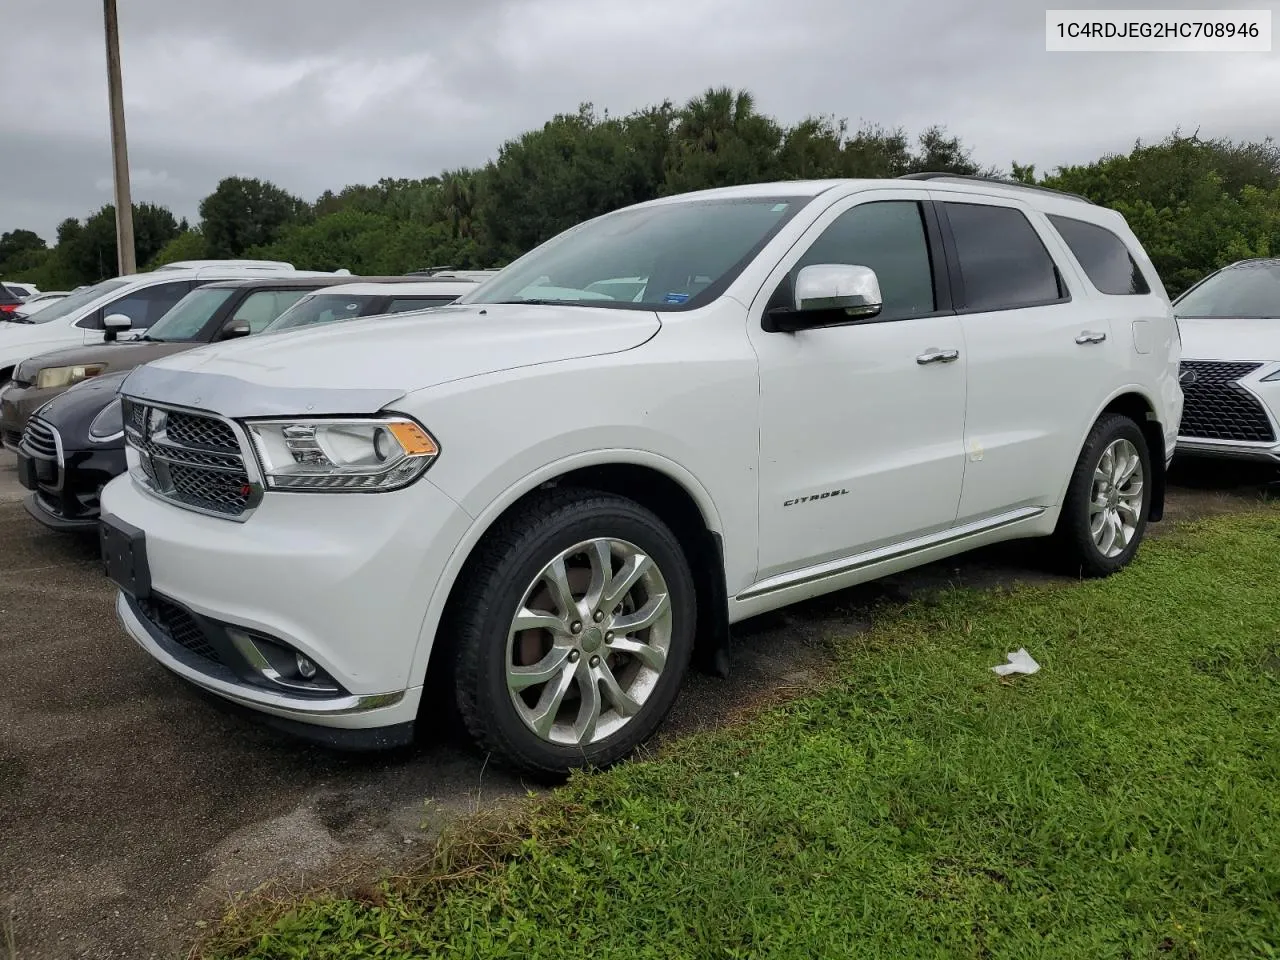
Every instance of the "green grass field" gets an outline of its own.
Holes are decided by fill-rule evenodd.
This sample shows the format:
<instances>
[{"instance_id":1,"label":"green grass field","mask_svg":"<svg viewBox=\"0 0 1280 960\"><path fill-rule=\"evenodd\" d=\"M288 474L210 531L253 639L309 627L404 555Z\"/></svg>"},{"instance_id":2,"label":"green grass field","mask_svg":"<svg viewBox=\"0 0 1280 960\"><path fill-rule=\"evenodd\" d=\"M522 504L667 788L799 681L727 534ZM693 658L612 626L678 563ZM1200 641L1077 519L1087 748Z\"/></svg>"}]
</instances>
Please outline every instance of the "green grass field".
<instances>
[{"instance_id":1,"label":"green grass field","mask_svg":"<svg viewBox=\"0 0 1280 960\"><path fill-rule=\"evenodd\" d=\"M1169 958L1265 957L1280 954L1280 641L1280 511L1270 509L1193 526L1145 546L1135 566L1111 580L996 593L950 592L931 601L880 611L874 631L840 642L836 675L824 690L730 728L682 740L652 759L585 776L512 814L462 825L431 868L415 876L232 916L201 950L209 958L519 958L974 957ZM1042 663L1039 675L1002 680L988 669L1021 645Z\"/></svg>"}]
</instances>

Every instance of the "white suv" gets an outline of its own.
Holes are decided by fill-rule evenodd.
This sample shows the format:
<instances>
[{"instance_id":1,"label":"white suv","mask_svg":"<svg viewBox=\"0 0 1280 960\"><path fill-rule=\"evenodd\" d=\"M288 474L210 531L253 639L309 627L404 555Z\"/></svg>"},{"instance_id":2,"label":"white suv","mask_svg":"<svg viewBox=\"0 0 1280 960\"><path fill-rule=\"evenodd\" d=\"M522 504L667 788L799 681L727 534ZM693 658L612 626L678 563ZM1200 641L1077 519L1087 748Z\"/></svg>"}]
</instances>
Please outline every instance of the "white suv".
<instances>
[{"instance_id":1,"label":"white suv","mask_svg":"<svg viewBox=\"0 0 1280 960\"><path fill-rule=\"evenodd\" d=\"M288 273L297 276L318 275L311 271L296 271L291 264L279 261L239 260L209 260L177 262L148 272L112 278L67 295L55 304L26 315L22 308L0 319L0 388L10 380L14 368L28 358L62 348L98 343L125 330L144 331L194 288L208 282Z\"/></svg>"},{"instance_id":2,"label":"white suv","mask_svg":"<svg viewBox=\"0 0 1280 960\"><path fill-rule=\"evenodd\" d=\"M767 183L663 198L585 222L538 247L460 300L425 317L390 318L228 343L156 361L133 372L122 386L130 469L103 492L103 549L125 628L150 655L190 682L332 744L362 747L403 743L445 689L481 746L514 767L549 773L616 761L651 734L671 708L697 641L710 666L722 666L729 623L998 540L1053 535L1075 572L1105 576L1132 559L1149 520L1158 520L1181 411L1176 326L1159 276L1119 214L1054 191L936 175L926 179Z\"/></svg>"}]
</instances>

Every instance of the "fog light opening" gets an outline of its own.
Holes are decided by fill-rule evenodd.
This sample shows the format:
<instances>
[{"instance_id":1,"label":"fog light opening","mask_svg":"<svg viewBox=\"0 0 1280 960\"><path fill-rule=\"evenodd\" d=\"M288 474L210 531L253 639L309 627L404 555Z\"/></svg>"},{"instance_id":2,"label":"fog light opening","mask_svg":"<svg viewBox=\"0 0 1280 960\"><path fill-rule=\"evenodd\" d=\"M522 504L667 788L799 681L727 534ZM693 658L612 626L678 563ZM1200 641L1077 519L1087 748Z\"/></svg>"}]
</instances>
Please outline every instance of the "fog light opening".
<instances>
[{"instance_id":1,"label":"fog light opening","mask_svg":"<svg viewBox=\"0 0 1280 960\"><path fill-rule=\"evenodd\" d=\"M308 658L299 653L295 656L297 670L300 676L309 680L315 677L318 669L315 663Z\"/></svg>"}]
</instances>

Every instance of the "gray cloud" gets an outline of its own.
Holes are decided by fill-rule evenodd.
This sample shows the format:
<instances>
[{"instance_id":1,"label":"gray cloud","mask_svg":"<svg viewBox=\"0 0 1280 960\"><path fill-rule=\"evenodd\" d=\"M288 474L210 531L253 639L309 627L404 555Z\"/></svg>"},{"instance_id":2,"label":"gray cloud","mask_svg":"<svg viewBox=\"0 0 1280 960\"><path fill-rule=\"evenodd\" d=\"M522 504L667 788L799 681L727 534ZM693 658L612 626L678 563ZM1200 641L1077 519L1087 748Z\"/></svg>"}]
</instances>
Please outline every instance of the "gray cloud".
<instances>
[{"instance_id":1,"label":"gray cloud","mask_svg":"<svg viewBox=\"0 0 1280 960\"><path fill-rule=\"evenodd\" d=\"M848 4L846 0L534 0L354 0L119 0L133 194L195 220L197 203L223 175L263 176L311 200L324 189L391 176L417 177L490 159L501 142L587 100L618 114L669 98L680 102L712 85L747 87L762 109L789 123L819 113L917 130L939 122L966 140L983 163L1034 162L1041 169L1130 148L1134 138L1157 139L1176 127L1253 140L1273 133L1280 118L1280 54L1049 54L1044 51L1044 7L1021 0L899 0L891 4ZM110 157L101 15L99 0L8 0L2 24L6 53L0 64L0 230L26 226L51 239L56 223L110 202ZM1232 8L1239 3L1191 1L1171 6Z\"/></svg>"}]
</instances>

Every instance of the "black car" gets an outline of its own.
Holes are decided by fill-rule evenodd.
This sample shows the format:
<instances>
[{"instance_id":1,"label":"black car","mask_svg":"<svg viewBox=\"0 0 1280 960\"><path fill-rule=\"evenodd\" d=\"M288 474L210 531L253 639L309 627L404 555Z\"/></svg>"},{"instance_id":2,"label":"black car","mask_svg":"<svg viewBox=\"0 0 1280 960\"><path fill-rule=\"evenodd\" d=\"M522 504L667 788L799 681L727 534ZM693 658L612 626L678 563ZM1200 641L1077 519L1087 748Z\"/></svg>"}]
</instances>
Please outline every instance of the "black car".
<instances>
[{"instance_id":1,"label":"black car","mask_svg":"<svg viewBox=\"0 0 1280 960\"><path fill-rule=\"evenodd\" d=\"M18 481L32 492L23 504L33 517L52 529L69 532L96 529L99 511L98 500L103 485L127 470L118 388L130 371L85 380L46 403L25 425L18 461Z\"/></svg>"},{"instance_id":2,"label":"black car","mask_svg":"<svg viewBox=\"0 0 1280 960\"><path fill-rule=\"evenodd\" d=\"M248 293L278 288L273 281L254 280L212 283L181 301L140 340L97 346L103 360L113 361L103 373L75 384L39 406L26 421L17 449L19 482L31 492L24 503L29 513L48 528L68 532L97 530L100 495L103 485L127 470L121 403L117 390L136 365L233 336L249 335L249 330L232 329L241 319L234 304L247 302ZM434 291L409 290L408 278L347 278L343 290L354 284L376 283L403 286L396 294L338 297L338 307L352 306L351 316L369 316L439 305L461 296L470 284L433 284ZM298 296L311 292L313 296L279 319L286 321L284 335L291 329L330 322L338 308L325 309L327 298L313 299L332 283L319 280L306 289L291 287ZM233 303L223 302L214 310L197 310L196 299L213 300L236 290ZM263 323L257 332L274 332L275 323ZM181 482L180 466L169 473L174 482ZM56 362L88 362L79 355Z\"/></svg>"}]
</instances>

